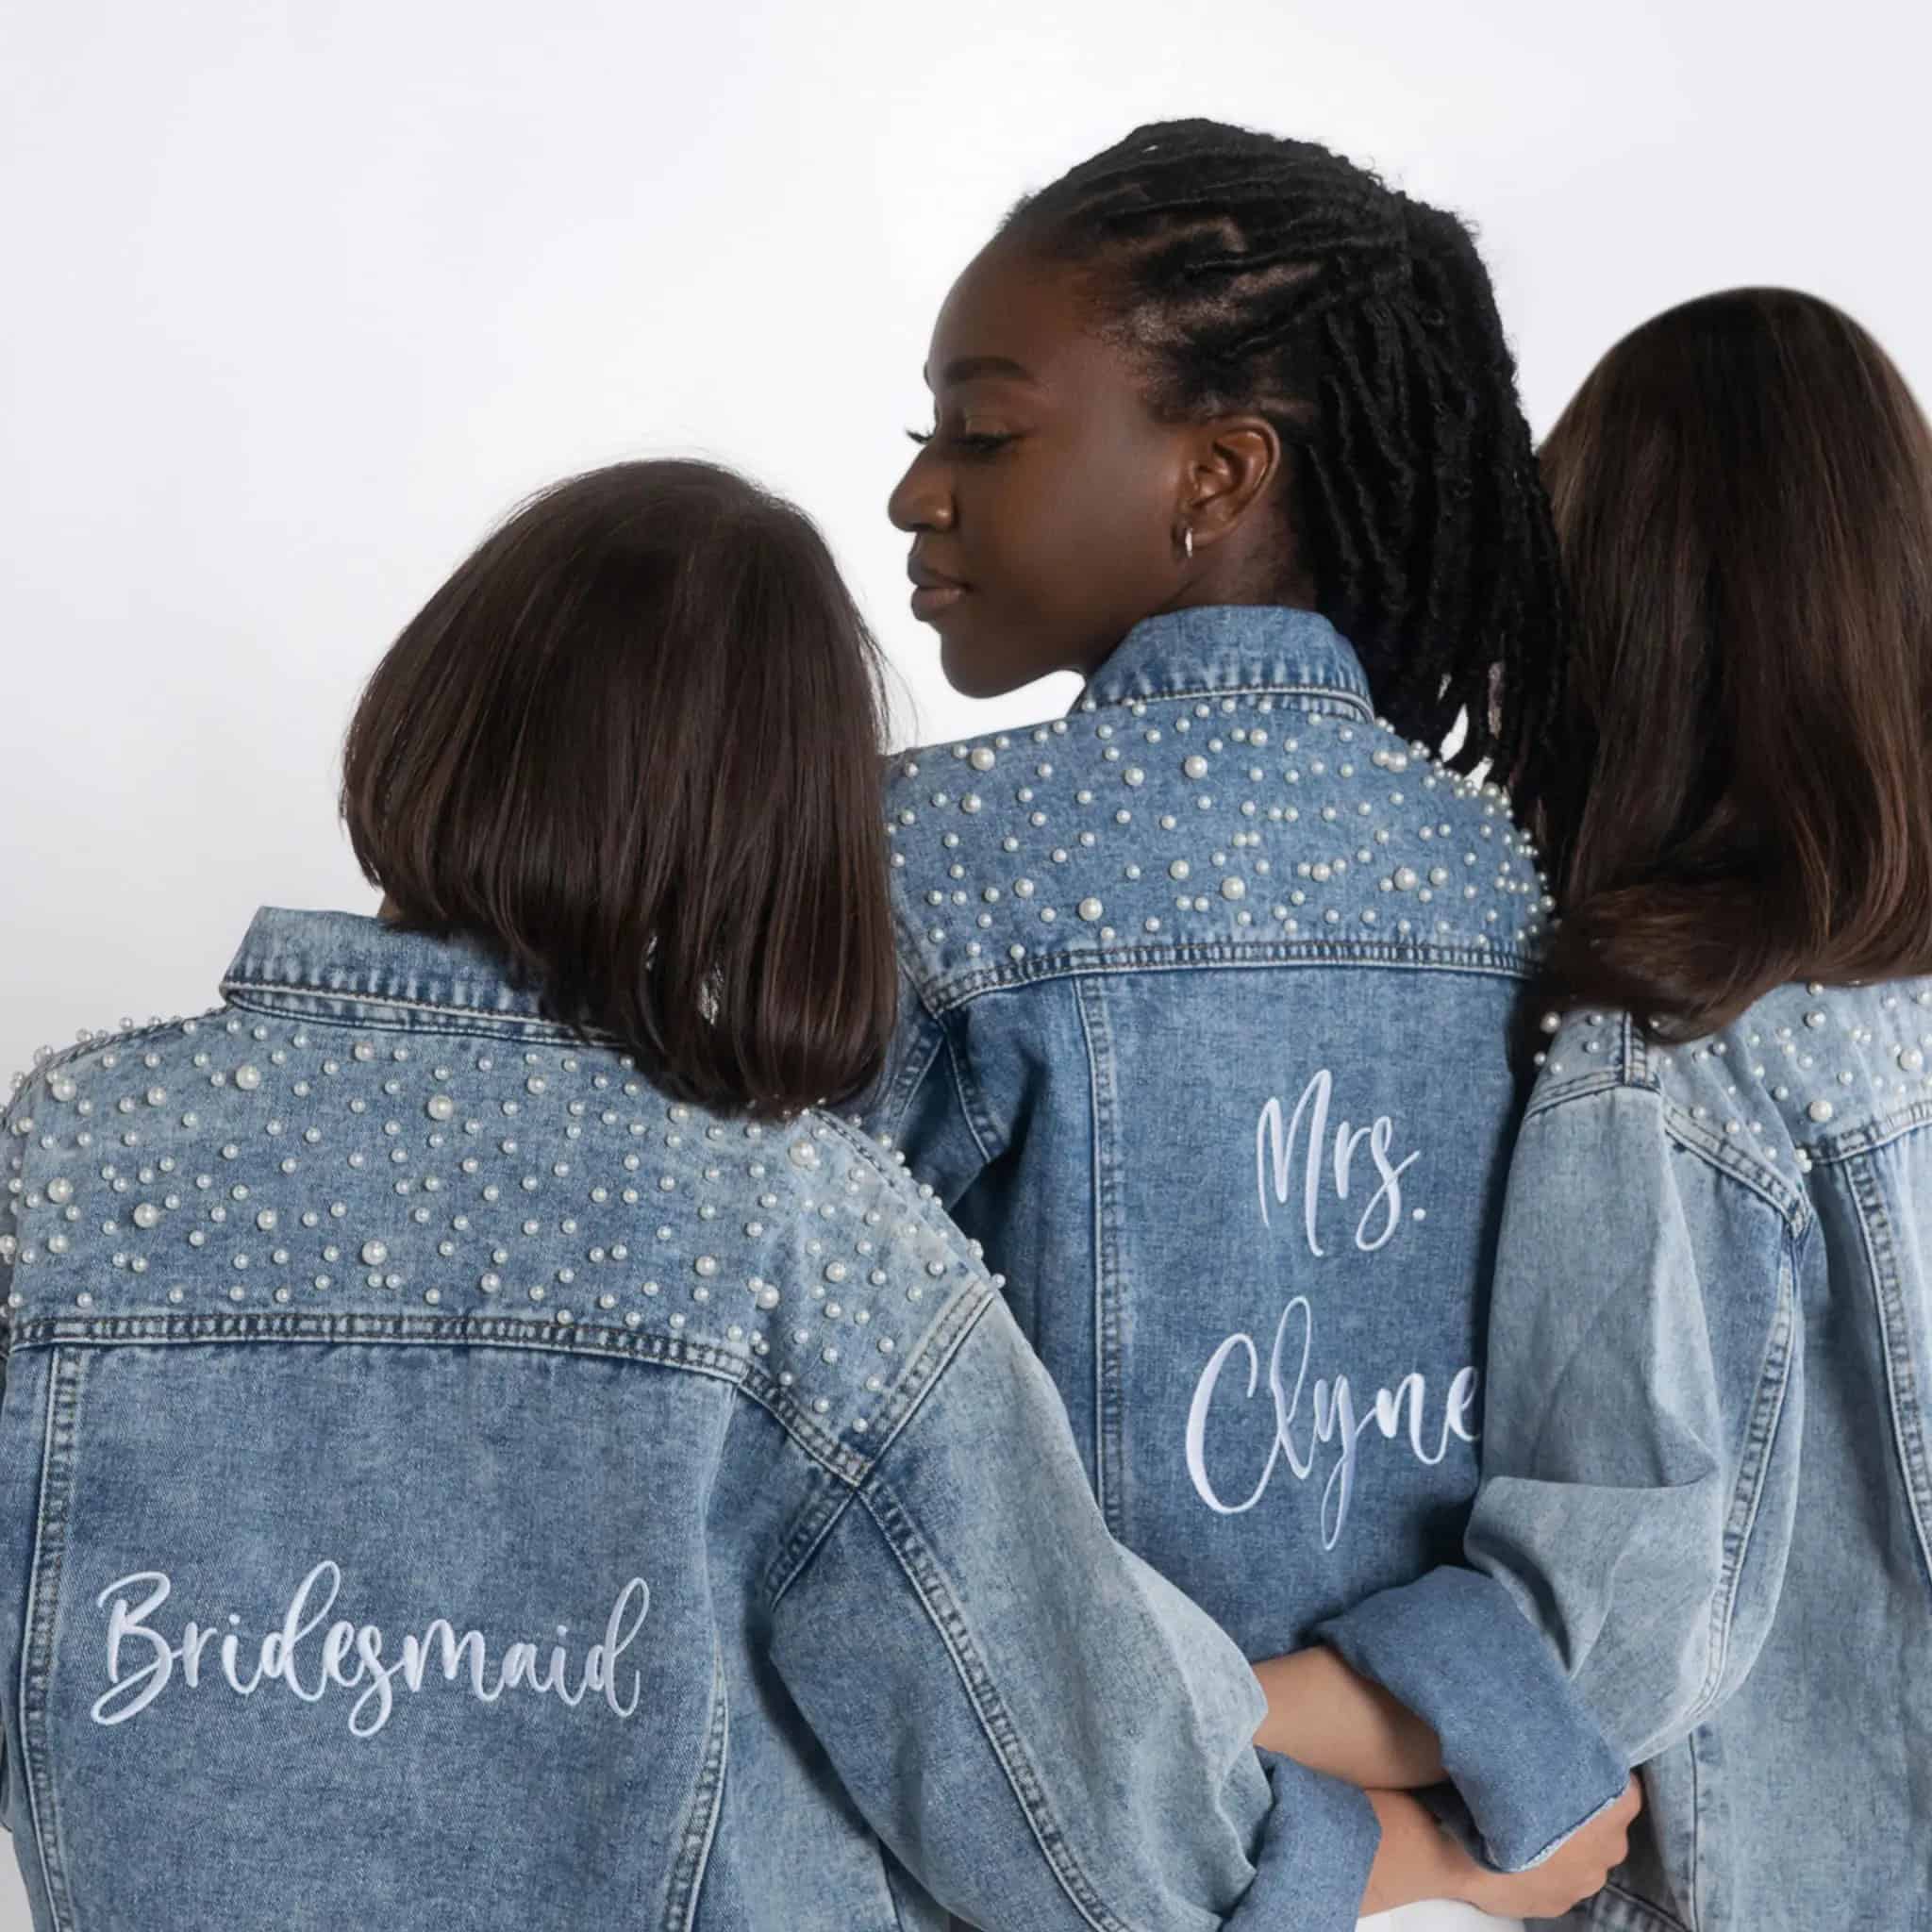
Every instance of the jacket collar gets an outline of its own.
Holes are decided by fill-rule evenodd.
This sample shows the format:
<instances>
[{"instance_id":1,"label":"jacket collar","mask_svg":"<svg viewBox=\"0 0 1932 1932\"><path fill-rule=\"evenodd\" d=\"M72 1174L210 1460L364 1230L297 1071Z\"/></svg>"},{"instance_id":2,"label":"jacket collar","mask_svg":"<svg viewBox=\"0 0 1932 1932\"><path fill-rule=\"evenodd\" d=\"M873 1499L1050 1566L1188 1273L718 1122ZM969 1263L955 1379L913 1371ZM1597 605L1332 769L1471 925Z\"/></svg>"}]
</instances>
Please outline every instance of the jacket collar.
<instances>
[{"instance_id":1,"label":"jacket collar","mask_svg":"<svg viewBox=\"0 0 1932 1932\"><path fill-rule=\"evenodd\" d=\"M1274 606L1213 606L1189 608L1154 617L1137 625L1091 677L1075 708L1089 709L1159 698L1253 691L1343 700L1372 723L1374 713L1367 680L1354 650L1324 617L1309 610Z\"/></svg>"},{"instance_id":2,"label":"jacket collar","mask_svg":"<svg viewBox=\"0 0 1932 1932\"><path fill-rule=\"evenodd\" d=\"M358 1004L451 1011L493 1019L541 1020L542 1008L535 991L513 985L502 960L487 948L463 938L440 939L393 927L375 918L343 912L263 908L257 913L223 982L224 994L242 994L255 1006L280 1006L311 1013Z\"/></svg>"}]
</instances>

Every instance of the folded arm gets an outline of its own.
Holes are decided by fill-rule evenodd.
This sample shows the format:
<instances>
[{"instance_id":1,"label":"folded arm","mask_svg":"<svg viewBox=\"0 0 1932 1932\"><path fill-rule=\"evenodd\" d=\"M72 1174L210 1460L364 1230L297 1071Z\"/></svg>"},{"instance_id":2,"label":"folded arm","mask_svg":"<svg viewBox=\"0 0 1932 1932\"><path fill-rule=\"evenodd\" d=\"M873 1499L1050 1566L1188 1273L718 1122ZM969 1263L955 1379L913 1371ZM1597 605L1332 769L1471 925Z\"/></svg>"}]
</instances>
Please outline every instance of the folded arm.
<instances>
[{"instance_id":1,"label":"folded arm","mask_svg":"<svg viewBox=\"0 0 1932 1932\"><path fill-rule=\"evenodd\" d=\"M1317 1635L1425 1720L1497 1865L1532 1865L1613 1800L1626 1772L1683 1735L1744 1678L1767 1630L1782 1574L1796 1488L1796 1430L1784 1423L1798 1374L1790 1213L1705 1153L1695 1124L1674 1118L1654 1090L1624 1086L1563 1099L1528 1117L1512 1168L1492 1304L1481 1487L1465 1538L1469 1568L1442 1568L1351 1608Z\"/></svg>"}]
</instances>

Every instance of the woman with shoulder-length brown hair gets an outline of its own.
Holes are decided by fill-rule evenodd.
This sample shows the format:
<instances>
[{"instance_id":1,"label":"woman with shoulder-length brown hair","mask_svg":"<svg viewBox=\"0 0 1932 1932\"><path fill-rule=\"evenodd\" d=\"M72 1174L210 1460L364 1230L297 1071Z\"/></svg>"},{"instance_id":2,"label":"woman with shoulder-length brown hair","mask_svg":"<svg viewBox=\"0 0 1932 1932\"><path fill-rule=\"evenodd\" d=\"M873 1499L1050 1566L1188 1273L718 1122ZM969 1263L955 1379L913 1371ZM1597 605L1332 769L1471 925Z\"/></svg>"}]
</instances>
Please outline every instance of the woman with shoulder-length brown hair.
<instances>
[{"instance_id":1,"label":"woman with shoulder-length brown hair","mask_svg":"<svg viewBox=\"0 0 1932 1932\"><path fill-rule=\"evenodd\" d=\"M542 492L485 541L405 628L369 684L348 738L342 807L385 917L263 909L207 1013L43 1058L0 1118L0 1800L40 1925L399 1924L482 1932L625 1924L792 1928L940 1924L946 1908L991 1927L1345 1925L1358 1908L1485 1877L1443 1852L1413 1800L1363 1794L1252 1748L1262 1698L1233 1641L1108 1537L1057 1398L975 1249L877 1145L822 1109L875 1076L894 1012L876 652L816 531L796 509L723 470L667 462L617 465Z\"/></svg>"},{"instance_id":2,"label":"woman with shoulder-length brown hair","mask_svg":"<svg viewBox=\"0 0 1932 1932\"><path fill-rule=\"evenodd\" d=\"M1571 1687L1579 1738L1594 1725L1647 1784L1632 1857L1581 1917L1598 1927L1755 1932L1922 1924L1932 1893L1932 444L1906 381L1867 331L1828 303L1796 291L1746 289L1666 312L1618 343L1585 382L1542 451L1577 616L1557 750L1575 787L1546 801L1542 832L1562 918L1546 963L1540 1074L1512 1165L1495 1282L1480 1492L1459 1568L1371 1601L1326 1629L1328 1641L1428 1719L1441 1743L1413 1773L1499 1777L1516 1752L1497 1636L1529 1618Z\"/></svg>"}]
</instances>

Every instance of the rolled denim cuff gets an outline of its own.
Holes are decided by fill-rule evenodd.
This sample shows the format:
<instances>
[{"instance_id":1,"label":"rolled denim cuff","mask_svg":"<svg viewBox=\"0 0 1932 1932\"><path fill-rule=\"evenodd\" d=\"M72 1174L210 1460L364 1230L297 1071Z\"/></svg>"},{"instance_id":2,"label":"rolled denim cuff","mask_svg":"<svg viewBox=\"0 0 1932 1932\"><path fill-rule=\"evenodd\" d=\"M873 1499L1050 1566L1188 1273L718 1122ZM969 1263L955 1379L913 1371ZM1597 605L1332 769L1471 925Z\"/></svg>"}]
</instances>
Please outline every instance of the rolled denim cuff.
<instances>
[{"instance_id":1,"label":"rolled denim cuff","mask_svg":"<svg viewBox=\"0 0 1932 1932\"><path fill-rule=\"evenodd\" d=\"M1624 1793L1630 1771L1575 1693L1553 1647L1497 1582L1474 1570L1443 1566L1414 1583L1380 1592L1317 1628L1314 1639L1332 1646L1357 1672L1379 1683L1436 1729L1445 1770L1470 1809L1490 1864L1506 1873L1532 1869Z\"/></svg>"},{"instance_id":2,"label":"rolled denim cuff","mask_svg":"<svg viewBox=\"0 0 1932 1932\"><path fill-rule=\"evenodd\" d=\"M1354 1932L1381 1835L1380 1824L1362 1790L1264 1750L1257 1751L1274 1797L1255 1858L1256 1876L1234 1912L1224 1922L1227 1932Z\"/></svg>"}]
</instances>

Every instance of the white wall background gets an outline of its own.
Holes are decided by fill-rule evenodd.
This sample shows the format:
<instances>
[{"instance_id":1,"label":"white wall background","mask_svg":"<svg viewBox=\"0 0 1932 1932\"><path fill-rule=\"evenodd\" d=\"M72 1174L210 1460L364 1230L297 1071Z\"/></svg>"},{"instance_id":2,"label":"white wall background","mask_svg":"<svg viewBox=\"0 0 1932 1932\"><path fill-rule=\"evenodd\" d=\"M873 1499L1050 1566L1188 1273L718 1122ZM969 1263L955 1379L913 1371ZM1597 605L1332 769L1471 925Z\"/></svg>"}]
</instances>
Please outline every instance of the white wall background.
<instances>
[{"instance_id":1,"label":"white wall background","mask_svg":"<svg viewBox=\"0 0 1932 1932\"><path fill-rule=\"evenodd\" d=\"M334 758L358 684L403 621L497 515L529 487L618 456L699 450L744 466L818 515L909 686L903 733L928 737L1039 715L1051 692L976 708L947 693L904 602L903 550L882 506L926 407L918 374L936 301L1011 198L1146 118L1196 111L1323 139L1480 220L1539 429L1615 335L1671 301L1744 280L1797 282L1849 306L1932 397L1924 107L1932 14L1890 0L1554 4L1541 0L1012 0L942 9L899 1L655 0L68 0L12 10L0 29L0 1075L80 1027L202 1008L256 904L370 906L333 818ZM0 1871L0 1932L26 1923L10 1871Z\"/></svg>"}]
</instances>

